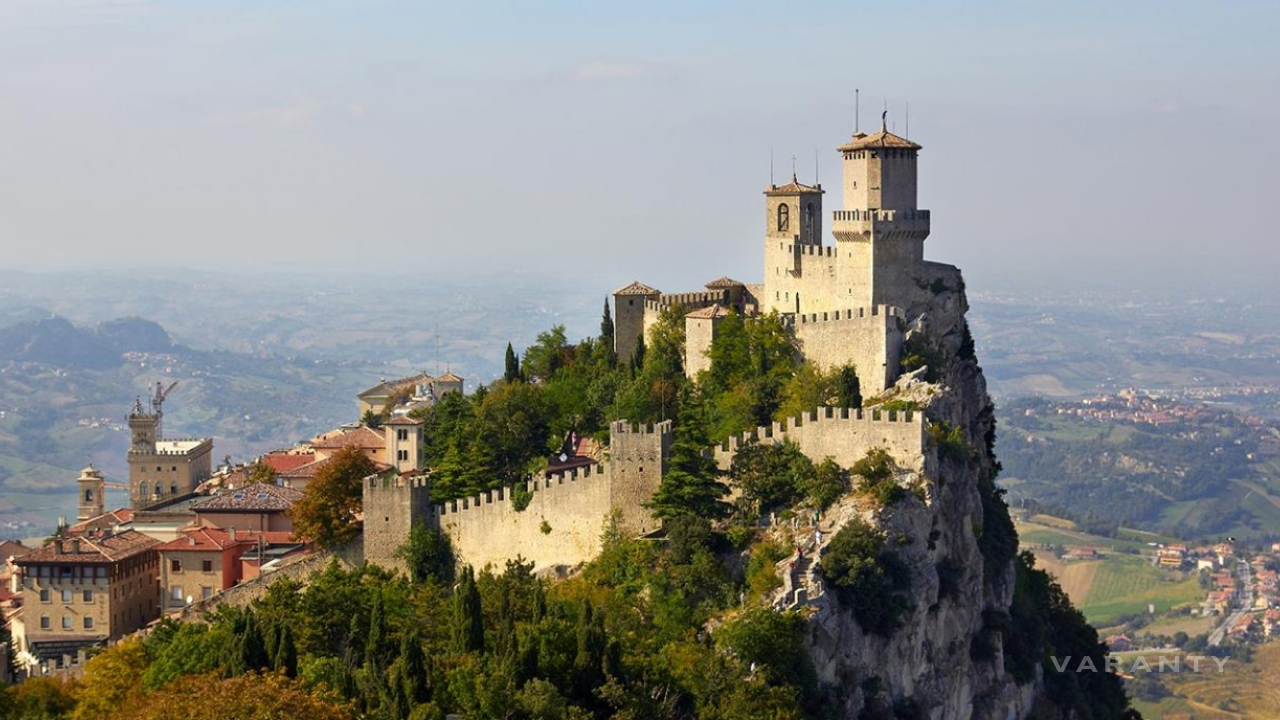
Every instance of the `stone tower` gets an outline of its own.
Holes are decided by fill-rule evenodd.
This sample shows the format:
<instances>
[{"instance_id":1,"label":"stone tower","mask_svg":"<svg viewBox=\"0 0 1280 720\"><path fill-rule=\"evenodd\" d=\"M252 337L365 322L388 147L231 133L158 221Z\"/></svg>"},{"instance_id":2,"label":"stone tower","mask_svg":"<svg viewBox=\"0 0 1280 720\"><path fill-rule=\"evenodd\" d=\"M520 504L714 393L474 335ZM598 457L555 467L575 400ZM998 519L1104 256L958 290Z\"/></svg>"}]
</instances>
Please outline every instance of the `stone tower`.
<instances>
[{"instance_id":1,"label":"stone tower","mask_svg":"<svg viewBox=\"0 0 1280 720\"><path fill-rule=\"evenodd\" d=\"M152 412L146 411L140 398L135 400L135 404L128 417L128 423L131 433L131 452L148 453L154 453L156 449L156 444L160 437L162 414L158 409Z\"/></svg>"},{"instance_id":2,"label":"stone tower","mask_svg":"<svg viewBox=\"0 0 1280 720\"><path fill-rule=\"evenodd\" d=\"M764 309L787 313L807 311L801 299L807 297L810 303L818 301L823 293L814 282L826 283L826 275L810 258L823 256L822 239L822 187L800 184L794 174L791 182L782 186L771 185L764 193L766 198L765 267L765 297L761 298Z\"/></svg>"},{"instance_id":3,"label":"stone tower","mask_svg":"<svg viewBox=\"0 0 1280 720\"><path fill-rule=\"evenodd\" d=\"M130 501L133 509L143 509L155 503L193 492L199 484L211 476L212 440L207 438L166 439L162 437L162 405L173 385L164 391L158 384L148 410L140 399L136 400L128 418L131 435L131 445L128 453Z\"/></svg>"},{"instance_id":4,"label":"stone tower","mask_svg":"<svg viewBox=\"0 0 1280 720\"><path fill-rule=\"evenodd\" d=\"M403 558L398 557L398 551L408 539L412 527L417 524L426 524L431 527L439 525L430 500L430 483L426 475L403 475L394 477L382 476L369 476L362 481L363 515L364 519L362 536L364 560L388 568L403 569L405 565Z\"/></svg>"},{"instance_id":5,"label":"stone tower","mask_svg":"<svg viewBox=\"0 0 1280 720\"><path fill-rule=\"evenodd\" d=\"M855 307L869 307L883 304L900 305L913 291L914 275L923 262L923 243L930 230L929 211L917 208L917 158L922 146L891 133L884 126L873 135L858 133L838 149L843 159L843 209L833 214L833 233L837 241L839 284L845 288Z\"/></svg>"},{"instance_id":6,"label":"stone tower","mask_svg":"<svg viewBox=\"0 0 1280 720\"><path fill-rule=\"evenodd\" d=\"M104 478L100 471L91 465L82 470L81 474L77 481L79 492L79 500L77 518L78 523L102 515L104 511Z\"/></svg>"},{"instance_id":7,"label":"stone tower","mask_svg":"<svg viewBox=\"0 0 1280 720\"><path fill-rule=\"evenodd\" d=\"M659 291L637 281L614 292L615 352L620 363L626 363L630 361L641 338L645 332L645 310L646 302L659 300L660 295Z\"/></svg>"},{"instance_id":8,"label":"stone tower","mask_svg":"<svg viewBox=\"0 0 1280 720\"><path fill-rule=\"evenodd\" d=\"M405 416L396 416L384 423L385 443L385 463L394 467L400 473L420 470L423 421Z\"/></svg>"}]
</instances>

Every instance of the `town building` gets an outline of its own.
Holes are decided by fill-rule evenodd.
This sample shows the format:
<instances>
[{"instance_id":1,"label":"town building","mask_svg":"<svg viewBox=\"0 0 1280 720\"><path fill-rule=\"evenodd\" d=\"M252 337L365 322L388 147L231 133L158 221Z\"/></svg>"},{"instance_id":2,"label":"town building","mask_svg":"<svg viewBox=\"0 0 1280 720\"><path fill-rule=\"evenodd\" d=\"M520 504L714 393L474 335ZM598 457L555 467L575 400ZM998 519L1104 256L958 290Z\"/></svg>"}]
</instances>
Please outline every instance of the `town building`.
<instances>
[{"instance_id":1,"label":"town building","mask_svg":"<svg viewBox=\"0 0 1280 720\"><path fill-rule=\"evenodd\" d=\"M163 590L163 605L166 612L182 608L194 601L206 599L258 574L256 551L271 546L299 549L304 545L292 540L289 531L240 531L234 525L226 530L213 527L197 527L184 530L182 536L155 547L160 557L161 586ZM241 558L249 551L254 551L252 570L247 574Z\"/></svg>"},{"instance_id":2,"label":"town building","mask_svg":"<svg viewBox=\"0 0 1280 720\"><path fill-rule=\"evenodd\" d=\"M131 446L128 454L130 499L132 508L138 510L174 497L193 493L199 485L211 476L213 442L208 438L164 438L162 434L163 403L176 382L166 390L158 382L147 409L139 397L127 419L131 435Z\"/></svg>"},{"instance_id":3,"label":"town building","mask_svg":"<svg viewBox=\"0 0 1280 720\"><path fill-rule=\"evenodd\" d=\"M57 540L16 560L20 578L22 609L13 626L19 661L30 664L76 653L77 649L117 639L142 628L159 615L159 585L157 540L134 530L126 530L118 533L106 532Z\"/></svg>"}]
</instances>

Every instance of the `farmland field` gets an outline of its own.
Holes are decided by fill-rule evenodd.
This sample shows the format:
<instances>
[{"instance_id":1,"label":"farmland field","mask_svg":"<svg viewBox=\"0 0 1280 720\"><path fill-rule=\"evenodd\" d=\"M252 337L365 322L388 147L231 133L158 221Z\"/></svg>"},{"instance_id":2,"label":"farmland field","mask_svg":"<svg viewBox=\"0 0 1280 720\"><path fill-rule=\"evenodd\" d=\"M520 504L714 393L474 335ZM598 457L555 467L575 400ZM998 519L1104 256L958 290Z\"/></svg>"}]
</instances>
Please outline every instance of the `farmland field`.
<instances>
[{"instance_id":1,"label":"farmland field","mask_svg":"<svg viewBox=\"0 0 1280 720\"><path fill-rule=\"evenodd\" d=\"M1178 717L1196 720L1214 720L1225 719L1280 720L1280 643L1268 643L1258 647L1253 661L1248 664L1229 659L1222 674L1218 674L1212 661L1206 666L1211 672L1168 674L1162 677L1162 682L1174 695L1157 703L1135 701L1134 706L1149 720Z\"/></svg>"}]
</instances>

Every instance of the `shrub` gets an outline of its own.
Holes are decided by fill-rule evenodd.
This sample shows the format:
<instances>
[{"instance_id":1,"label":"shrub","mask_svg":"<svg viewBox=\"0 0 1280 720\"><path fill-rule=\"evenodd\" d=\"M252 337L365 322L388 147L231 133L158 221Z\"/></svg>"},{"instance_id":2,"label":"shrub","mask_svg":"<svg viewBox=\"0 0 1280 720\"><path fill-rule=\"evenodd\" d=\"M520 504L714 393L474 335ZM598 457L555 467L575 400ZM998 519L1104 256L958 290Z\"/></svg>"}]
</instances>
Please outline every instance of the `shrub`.
<instances>
[{"instance_id":1,"label":"shrub","mask_svg":"<svg viewBox=\"0 0 1280 720\"><path fill-rule=\"evenodd\" d=\"M905 497L906 491L898 485L895 479L895 464L891 455L882 448L873 448L849 469L851 473L864 479L858 488L864 495L873 499L882 507L894 504Z\"/></svg>"},{"instance_id":2,"label":"shrub","mask_svg":"<svg viewBox=\"0 0 1280 720\"><path fill-rule=\"evenodd\" d=\"M849 606L855 618L866 631L888 637L901 625L902 617L910 607L906 595L911 586L909 569L898 556L886 547L884 533L859 520L854 520L844 526L830 542L820 563L823 576L834 585L841 603Z\"/></svg>"},{"instance_id":3,"label":"shrub","mask_svg":"<svg viewBox=\"0 0 1280 720\"><path fill-rule=\"evenodd\" d=\"M746 497L757 503L761 512L793 504L810 484L815 472L813 464L800 450L794 442L787 441L779 444L768 444L750 443L738 450L733 459L729 475Z\"/></svg>"},{"instance_id":4,"label":"shrub","mask_svg":"<svg viewBox=\"0 0 1280 720\"><path fill-rule=\"evenodd\" d=\"M810 502L821 510L825 510L843 495L848 490L849 484L847 474L831 457L827 457L816 467L807 484L806 493Z\"/></svg>"},{"instance_id":5,"label":"shrub","mask_svg":"<svg viewBox=\"0 0 1280 720\"><path fill-rule=\"evenodd\" d=\"M513 485L511 491L511 500L513 509L518 512L524 511L528 506L532 500L533 492L528 487L526 483L520 482Z\"/></svg>"}]
</instances>

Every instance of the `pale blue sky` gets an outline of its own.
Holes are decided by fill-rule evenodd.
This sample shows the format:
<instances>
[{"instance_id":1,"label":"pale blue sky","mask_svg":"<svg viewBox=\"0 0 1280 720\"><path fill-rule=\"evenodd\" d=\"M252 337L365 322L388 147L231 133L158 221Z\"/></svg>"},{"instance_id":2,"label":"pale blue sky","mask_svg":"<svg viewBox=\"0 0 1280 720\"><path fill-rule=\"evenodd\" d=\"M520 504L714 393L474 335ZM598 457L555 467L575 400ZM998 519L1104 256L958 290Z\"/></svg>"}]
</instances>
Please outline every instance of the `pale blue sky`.
<instances>
[{"instance_id":1,"label":"pale blue sky","mask_svg":"<svg viewBox=\"0 0 1280 720\"><path fill-rule=\"evenodd\" d=\"M863 126L873 125L886 98L896 131L905 132L905 103L910 101L911 138L923 144L921 204L935 213L927 254L979 273L1055 274L1119 262L1139 273L1245 268L1268 272L1280 265L1271 215L1280 164L1280 3L1268 2L666 3L489 3L76 0L3 0L0 20L0 268L187 266L409 271L423 275L476 268L597 275L618 286L637 276L665 290L728 273L748 282L759 278L763 190L771 148L781 177L795 154L802 180L812 180L816 149L829 210L839 207L837 146L852 131L854 87L862 88Z\"/></svg>"}]
</instances>

